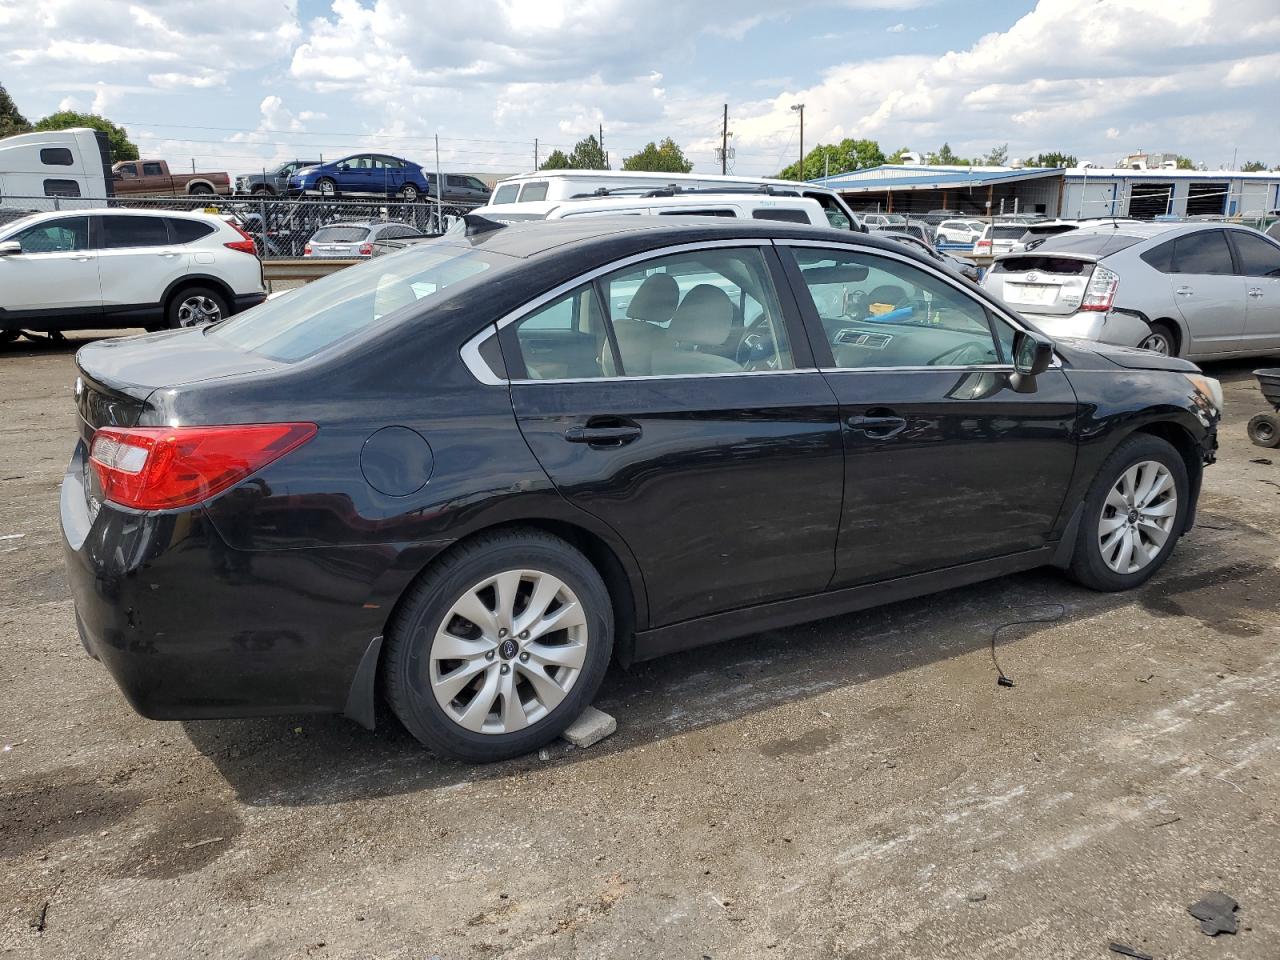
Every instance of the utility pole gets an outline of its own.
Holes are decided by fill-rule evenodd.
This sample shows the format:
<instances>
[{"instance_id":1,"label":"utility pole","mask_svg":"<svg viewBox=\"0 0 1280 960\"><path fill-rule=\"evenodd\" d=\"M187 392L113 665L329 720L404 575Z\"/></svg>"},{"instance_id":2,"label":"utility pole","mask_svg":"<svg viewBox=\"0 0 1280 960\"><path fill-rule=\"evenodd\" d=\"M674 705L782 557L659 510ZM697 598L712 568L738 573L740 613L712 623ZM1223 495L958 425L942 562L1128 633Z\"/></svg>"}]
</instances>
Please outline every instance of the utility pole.
<instances>
[{"instance_id":1,"label":"utility pole","mask_svg":"<svg viewBox=\"0 0 1280 960\"><path fill-rule=\"evenodd\" d=\"M605 153L603 145L603 128L601 123L598 128L598 143L601 153L604 157L604 164L606 169L608 169L608 162L607 153Z\"/></svg>"},{"instance_id":2,"label":"utility pole","mask_svg":"<svg viewBox=\"0 0 1280 960\"><path fill-rule=\"evenodd\" d=\"M799 113L799 119L800 127L799 131L800 159L797 180L804 181L804 114L805 104L801 103L791 106L791 111Z\"/></svg>"},{"instance_id":3,"label":"utility pole","mask_svg":"<svg viewBox=\"0 0 1280 960\"><path fill-rule=\"evenodd\" d=\"M722 155L721 159L722 163L722 175L727 174L727 138L728 132L727 128L728 118L728 105L727 102L724 106L722 129Z\"/></svg>"},{"instance_id":4,"label":"utility pole","mask_svg":"<svg viewBox=\"0 0 1280 960\"><path fill-rule=\"evenodd\" d=\"M539 143L538 138L535 138L534 147L534 171L537 171L539 167Z\"/></svg>"},{"instance_id":5,"label":"utility pole","mask_svg":"<svg viewBox=\"0 0 1280 960\"><path fill-rule=\"evenodd\" d=\"M438 134L436 132L435 137L436 194L436 230L443 234L444 230L442 208L442 179L440 169Z\"/></svg>"}]
</instances>

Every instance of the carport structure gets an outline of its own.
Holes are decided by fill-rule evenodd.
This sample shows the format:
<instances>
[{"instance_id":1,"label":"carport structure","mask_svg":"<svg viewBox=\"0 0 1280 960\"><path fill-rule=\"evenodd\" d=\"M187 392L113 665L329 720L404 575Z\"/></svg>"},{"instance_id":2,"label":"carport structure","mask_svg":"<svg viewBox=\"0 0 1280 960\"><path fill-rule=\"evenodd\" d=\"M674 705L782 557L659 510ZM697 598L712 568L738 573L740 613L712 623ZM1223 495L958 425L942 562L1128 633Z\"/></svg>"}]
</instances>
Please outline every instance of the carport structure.
<instances>
[{"instance_id":1,"label":"carport structure","mask_svg":"<svg viewBox=\"0 0 1280 960\"><path fill-rule=\"evenodd\" d=\"M955 210L964 215L977 216L1022 213L1055 217L1059 214L1064 181L1062 168L1031 168L902 165L891 164L878 166L817 179L813 182L838 191L855 211L876 211L918 215L934 210Z\"/></svg>"}]
</instances>

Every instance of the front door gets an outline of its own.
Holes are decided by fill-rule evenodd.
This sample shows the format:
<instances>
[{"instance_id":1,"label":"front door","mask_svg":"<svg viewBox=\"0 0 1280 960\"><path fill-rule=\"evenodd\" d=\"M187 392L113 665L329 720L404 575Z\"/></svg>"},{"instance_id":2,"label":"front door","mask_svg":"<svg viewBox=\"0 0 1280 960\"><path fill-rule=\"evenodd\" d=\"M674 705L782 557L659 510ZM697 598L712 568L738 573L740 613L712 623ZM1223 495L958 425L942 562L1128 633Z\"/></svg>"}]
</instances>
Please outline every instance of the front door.
<instances>
[{"instance_id":1,"label":"front door","mask_svg":"<svg viewBox=\"0 0 1280 960\"><path fill-rule=\"evenodd\" d=\"M1207 230L1190 233L1177 238L1174 243L1169 281L1172 285L1173 299L1186 324L1190 340L1182 349L1183 355L1195 357L1241 350L1245 331L1246 301L1246 280L1236 273L1224 230Z\"/></svg>"},{"instance_id":2,"label":"front door","mask_svg":"<svg viewBox=\"0 0 1280 960\"><path fill-rule=\"evenodd\" d=\"M808 244L783 247L794 259L788 268L811 330L810 339L839 401L846 455L845 494L837 552L836 587L889 579L1046 546L1055 531L1075 461L1076 396L1061 369L1054 368L1037 377L1035 393L1017 393L1010 384L1013 328L989 312L982 301L954 282L904 257Z\"/></svg>"},{"instance_id":3,"label":"front door","mask_svg":"<svg viewBox=\"0 0 1280 960\"><path fill-rule=\"evenodd\" d=\"M1246 317L1242 349L1257 352L1280 350L1280 245L1258 234L1245 230L1233 230L1229 232L1241 273L1245 277L1246 293Z\"/></svg>"},{"instance_id":4,"label":"front door","mask_svg":"<svg viewBox=\"0 0 1280 960\"><path fill-rule=\"evenodd\" d=\"M7 239L20 243L21 253L0 257L0 310L16 312L37 311L82 311L95 314L101 308L101 296L97 256L90 243L88 216L69 216L42 222L27 228Z\"/></svg>"},{"instance_id":5,"label":"front door","mask_svg":"<svg viewBox=\"0 0 1280 960\"><path fill-rule=\"evenodd\" d=\"M362 155L350 158L339 165L337 179L338 188L341 192L358 194L369 193L372 189L372 157L367 155Z\"/></svg>"},{"instance_id":6,"label":"front door","mask_svg":"<svg viewBox=\"0 0 1280 960\"><path fill-rule=\"evenodd\" d=\"M503 331L503 351L514 377L510 393L523 435L551 479L570 502L610 525L630 547L644 575L652 627L758 603L822 591L831 579L843 480L843 454L835 399L823 376L812 366L771 247L757 245L714 247L654 257L588 282L534 310Z\"/></svg>"}]
</instances>

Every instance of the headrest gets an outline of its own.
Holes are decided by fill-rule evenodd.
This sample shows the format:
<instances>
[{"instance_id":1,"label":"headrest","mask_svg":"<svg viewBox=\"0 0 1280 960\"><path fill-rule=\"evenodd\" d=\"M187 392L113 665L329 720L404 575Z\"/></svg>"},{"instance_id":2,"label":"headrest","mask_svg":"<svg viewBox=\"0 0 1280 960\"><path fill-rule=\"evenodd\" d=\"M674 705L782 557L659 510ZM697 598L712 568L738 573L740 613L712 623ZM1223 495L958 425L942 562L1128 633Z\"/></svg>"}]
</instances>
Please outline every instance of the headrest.
<instances>
[{"instance_id":1,"label":"headrest","mask_svg":"<svg viewBox=\"0 0 1280 960\"><path fill-rule=\"evenodd\" d=\"M688 292L674 314L667 332L678 342L717 347L727 339L731 331L734 312L733 303L723 290L710 284L699 284Z\"/></svg>"},{"instance_id":2,"label":"headrest","mask_svg":"<svg viewBox=\"0 0 1280 960\"><path fill-rule=\"evenodd\" d=\"M679 301L679 289L676 281L671 275L664 273L655 273L645 278L626 309L626 318L662 323L671 319Z\"/></svg>"}]
</instances>

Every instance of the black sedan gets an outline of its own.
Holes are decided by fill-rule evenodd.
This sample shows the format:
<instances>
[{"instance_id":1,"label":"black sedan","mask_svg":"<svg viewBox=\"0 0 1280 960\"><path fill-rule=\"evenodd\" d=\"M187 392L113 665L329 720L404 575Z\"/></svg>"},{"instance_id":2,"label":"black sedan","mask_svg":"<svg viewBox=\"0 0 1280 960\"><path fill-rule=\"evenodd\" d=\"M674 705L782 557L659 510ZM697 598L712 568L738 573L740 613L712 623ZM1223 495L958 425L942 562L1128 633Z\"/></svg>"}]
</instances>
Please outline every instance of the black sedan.
<instances>
[{"instance_id":1,"label":"black sedan","mask_svg":"<svg viewBox=\"0 0 1280 960\"><path fill-rule=\"evenodd\" d=\"M566 220L502 226L469 216L465 230L341 272L211 327L93 343L80 350L75 394L81 431L60 494L66 558L82 639L144 716L175 719L333 711L371 726L379 694L421 742L455 756L486 761L524 753L555 737L590 703L613 655L622 663L1049 564L1102 591L1136 587L1158 570L1193 520L1203 464L1212 463L1221 390L1187 361L1084 343L1053 343L988 294L893 240L781 223L664 217Z\"/></svg>"}]
</instances>

